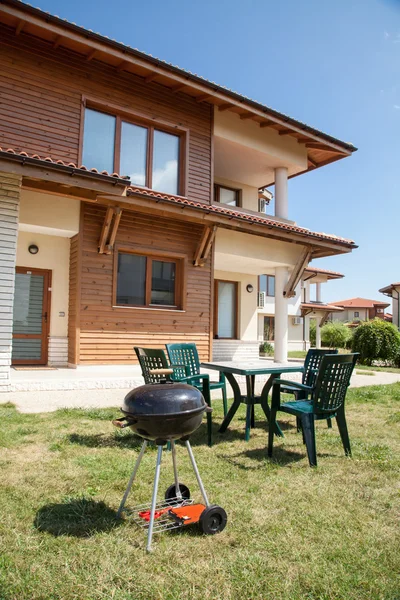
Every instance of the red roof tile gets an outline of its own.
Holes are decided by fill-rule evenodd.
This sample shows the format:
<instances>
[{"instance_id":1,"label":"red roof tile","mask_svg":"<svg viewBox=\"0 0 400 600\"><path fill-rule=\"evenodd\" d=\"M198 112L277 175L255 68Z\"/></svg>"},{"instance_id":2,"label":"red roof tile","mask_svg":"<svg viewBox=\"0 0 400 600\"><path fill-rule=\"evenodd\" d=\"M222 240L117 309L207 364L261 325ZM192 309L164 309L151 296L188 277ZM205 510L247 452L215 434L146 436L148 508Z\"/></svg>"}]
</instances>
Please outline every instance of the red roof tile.
<instances>
[{"instance_id":1,"label":"red roof tile","mask_svg":"<svg viewBox=\"0 0 400 600\"><path fill-rule=\"evenodd\" d=\"M390 305L384 302L368 299L356 297L350 299L339 301L331 302L332 305L344 307L359 308L374 308L375 305L386 307Z\"/></svg>"},{"instance_id":2,"label":"red roof tile","mask_svg":"<svg viewBox=\"0 0 400 600\"><path fill-rule=\"evenodd\" d=\"M211 205L196 201L190 200L184 197L164 193L160 193L150 189L134 187L127 187L127 195L137 195L152 198L158 202L163 201L179 205L183 207L187 206L193 208L198 209L208 214L212 213L219 214L251 223L265 225L271 228L283 230L314 238L325 240L352 247L356 247L354 241L347 239L338 237L334 235L317 232L282 221L275 220L266 216L246 213L231 209L227 206L213 204Z\"/></svg>"},{"instance_id":3,"label":"red roof tile","mask_svg":"<svg viewBox=\"0 0 400 600\"><path fill-rule=\"evenodd\" d=\"M26 162L35 162L39 161L45 164L50 163L55 166L66 167L82 174L87 173L93 173L93 174L109 178L113 178L116 180L123 180L126 186L130 183L129 177L120 175L116 173L111 174L106 171L99 172L96 168L89 169L84 165L77 166L76 164L71 162L67 163L59 159L55 160L48 156L43 158L37 154L29 155L27 152L23 151L18 152L11 148L4 149L0 147L0 157L11 158L20 158L21 161Z\"/></svg>"},{"instance_id":4,"label":"red roof tile","mask_svg":"<svg viewBox=\"0 0 400 600\"><path fill-rule=\"evenodd\" d=\"M343 278L344 276L342 273L320 268L315 267L312 265L308 265L308 267L304 270L308 272L313 272L323 274L330 275L336 278Z\"/></svg>"}]
</instances>

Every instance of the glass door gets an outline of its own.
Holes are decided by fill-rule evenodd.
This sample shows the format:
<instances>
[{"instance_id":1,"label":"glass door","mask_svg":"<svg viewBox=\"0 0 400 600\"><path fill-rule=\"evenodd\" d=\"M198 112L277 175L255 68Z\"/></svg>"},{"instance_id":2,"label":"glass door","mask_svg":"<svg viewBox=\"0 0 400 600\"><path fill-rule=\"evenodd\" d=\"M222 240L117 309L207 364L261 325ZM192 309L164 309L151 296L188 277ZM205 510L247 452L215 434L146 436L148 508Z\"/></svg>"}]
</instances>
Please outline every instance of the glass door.
<instances>
[{"instance_id":1,"label":"glass door","mask_svg":"<svg viewBox=\"0 0 400 600\"><path fill-rule=\"evenodd\" d=\"M37 269L27 269L18 267L16 270L13 321L12 363L28 365L35 364L42 365L47 364L47 349L49 314L49 288L51 272Z\"/></svg>"},{"instance_id":2,"label":"glass door","mask_svg":"<svg viewBox=\"0 0 400 600\"><path fill-rule=\"evenodd\" d=\"M215 297L214 320L214 338L237 339L237 314L238 310L237 301L237 282L224 281L220 280L215 280Z\"/></svg>"}]
</instances>

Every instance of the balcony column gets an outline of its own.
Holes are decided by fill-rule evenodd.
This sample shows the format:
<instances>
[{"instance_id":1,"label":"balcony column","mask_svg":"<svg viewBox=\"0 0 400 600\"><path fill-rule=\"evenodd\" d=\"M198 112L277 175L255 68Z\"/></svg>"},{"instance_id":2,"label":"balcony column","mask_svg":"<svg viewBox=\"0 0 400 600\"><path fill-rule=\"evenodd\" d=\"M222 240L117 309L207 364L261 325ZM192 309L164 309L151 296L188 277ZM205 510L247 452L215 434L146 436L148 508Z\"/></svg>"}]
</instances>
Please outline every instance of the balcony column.
<instances>
[{"instance_id":1,"label":"balcony column","mask_svg":"<svg viewBox=\"0 0 400 600\"><path fill-rule=\"evenodd\" d=\"M320 317L316 317L316 348L319 349L321 348L321 332L320 321Z\"/></svg>"},{"instance_id":2,"label":"balcony column","mask_svg":"<svg viewBox=\"0 0 400 600\"><path fill-rule=\"evenodd\" d=\"M321 291L321 283L316 283L316 301L318 302L322 302Z\"/></svg>"},{"instance_id":3,"label":"balcony column","mask_svg":"<svg viewBox=\"0 0 400 600\"><path fill-rule=\"evenodd\" d=\"M274 362L287 362L288 342L288 300L283 296L283 292L288 279L288 270L284 267L279 267L275 269L275 326L274 349Z\"/></svg>"},{"instance_id":4,"label":"balcony column","mask_svg":"<svg viewBox=\"0 0 400 600\"><path fill-rule=\"evenodd\" d=\"M285 167L276 167L275 170L275 216L281 218L288 219L288 169Z\"/></svg>"}]
</instances>

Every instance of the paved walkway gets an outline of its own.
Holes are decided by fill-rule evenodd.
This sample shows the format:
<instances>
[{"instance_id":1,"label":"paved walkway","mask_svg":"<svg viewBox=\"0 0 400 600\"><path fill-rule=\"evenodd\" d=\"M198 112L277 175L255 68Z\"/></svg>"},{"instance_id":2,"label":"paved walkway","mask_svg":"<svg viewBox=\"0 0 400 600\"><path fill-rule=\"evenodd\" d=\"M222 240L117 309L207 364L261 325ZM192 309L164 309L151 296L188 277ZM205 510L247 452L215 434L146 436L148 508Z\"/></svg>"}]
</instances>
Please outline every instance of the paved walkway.
<instances>
[{"instance_id":1,"label":"paved walkway","mask_svg":"<svg viewBox=\"0 0 400 600\"><path fill-rule=\"evenodd\" d=\"M21 391L16 391L4 393L0 393L0 403L12 402L20 412L29 413L51 412L61 408L77 408L118 407L129 390L144 382L135 369L131 380L132 385L119 387L117 382L126 382L125 377L111 379L108 389L64 389ZM400 374L395 374L383 372L373 372L375 375L360 375L355 372L352 378L351 387L358 387L376 385L382 385L400 382ZM82 378L82 373L75 372L74 378ZM220 397L220 391L215 391L212 396ZM56 373L56 371L43 371L44 374ZM89 374L82 379L89 379ZM228 385L228 397L230 391ZM28 373L23 371L18 373Z\"/></svg>"}]
</instances>

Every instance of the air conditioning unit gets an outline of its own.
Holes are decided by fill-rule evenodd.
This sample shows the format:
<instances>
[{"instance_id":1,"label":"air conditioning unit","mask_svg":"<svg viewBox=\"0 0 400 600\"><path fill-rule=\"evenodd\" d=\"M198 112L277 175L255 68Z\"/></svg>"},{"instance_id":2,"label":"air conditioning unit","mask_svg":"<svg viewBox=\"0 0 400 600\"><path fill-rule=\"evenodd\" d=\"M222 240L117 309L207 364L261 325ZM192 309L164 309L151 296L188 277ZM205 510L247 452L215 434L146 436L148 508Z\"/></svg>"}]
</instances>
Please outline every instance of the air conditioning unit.
<instances>
[{"instance_id":1,"label":"air conditioning unit","mask_svg":"<svg viewBox=\"0 0 400 600\"><path fill-rule=\"evenodd\" d=\"M302 325L303 323L303 317L299 316L296 316L292 318L292 321L293 325Z\"/></svg>"},{"instance_id":2,"label":"air conditioning unit","mask_svg":"<svg viewBox=\"0 0 400 600\"><path fill-rule=\"evenodd\" d=\"M258 211L261 213L265 214L266 212L266 206L268 205L268 201L264 198L259 198L258 201Z\"/></svg>"},{"instance_id":3,"label":"air conditioning unit","mask_svg":"<svg viewBox=\"0 0 400 600\"><path fill-rule=\"evenodd\" d=\"M265 292L258 292L258 308L264 308L265 306Z\"/></svg>"}]
</instances>

